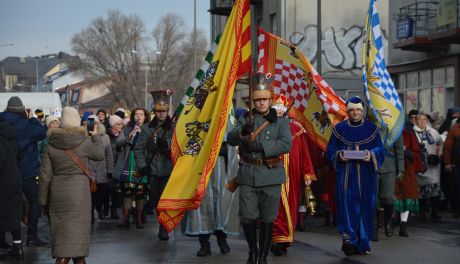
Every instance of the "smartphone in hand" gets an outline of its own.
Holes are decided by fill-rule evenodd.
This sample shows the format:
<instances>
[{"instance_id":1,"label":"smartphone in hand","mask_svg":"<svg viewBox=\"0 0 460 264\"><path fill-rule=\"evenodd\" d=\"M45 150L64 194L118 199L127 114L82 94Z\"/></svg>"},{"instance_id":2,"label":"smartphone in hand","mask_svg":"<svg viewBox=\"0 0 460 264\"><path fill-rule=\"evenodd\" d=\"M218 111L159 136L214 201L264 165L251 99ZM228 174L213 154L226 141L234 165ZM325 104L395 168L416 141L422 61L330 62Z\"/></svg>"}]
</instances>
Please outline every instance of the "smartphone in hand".
<instances>
[{"instance_id":1,"label":"smartphone in hand","mask_svg":"<svg viewBox=\"0 0 460 264\"><path fill-rule=\"evenodd\" d=\"M87 123L87 131L89 132L93 132L94 130L94 122L95 122L94 118L88 118Z\"/></svg>"}]
</instances>

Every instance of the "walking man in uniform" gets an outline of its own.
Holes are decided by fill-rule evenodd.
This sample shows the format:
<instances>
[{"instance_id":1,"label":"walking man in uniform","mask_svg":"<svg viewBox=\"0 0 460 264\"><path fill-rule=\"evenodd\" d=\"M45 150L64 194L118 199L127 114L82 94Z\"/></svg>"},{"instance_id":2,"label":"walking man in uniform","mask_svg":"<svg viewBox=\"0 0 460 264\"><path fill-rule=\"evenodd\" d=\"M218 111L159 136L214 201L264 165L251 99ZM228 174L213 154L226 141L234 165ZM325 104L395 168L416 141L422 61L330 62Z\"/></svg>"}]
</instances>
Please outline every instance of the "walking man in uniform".
<instances>
[{"instance_id":1,"label":"walking man in uniform","mask_svg":"<svg viewBox=\"0 0 460 264\"><path fill-rule=\"evenodd\" d=\"M270 248L272 237L273 223L278 212L281 188L281 184L285 183L285 170L280 159L281 155L289 152L292 142L291 133L287 119L278 119L276 111L271 108L271 92L266 89L267 85L261 84L254 92L254 109L251 109L253 116L253 122L249 122L249 113L240 117L238 126L228 134L228 145L239 146L241 159L237 179L240 187L239 214L249 248L249 257L246 263L267 263L267 256ZM259 242L257 246L256 219L260 220Z\"/></svg>"},{"instance_id":2,"label":"walking man in uniform","mask_svg":"<svg viewBox=\"0 0 460 264\"><path fill-rule=\"evenodd\" d=\"M151 198L156 208L163 191L167 183L173 167L171 161L170 155L173 130L171 118L168 116L169 106L164 96L155 100L154 109L155 116L149 124L143 126L137 143L135 146L135 151L136 165L142 175L148 175L150 188ZM169 236L164 227L160 223L159 227L158 238L161 240L168 240Z\"/></svg>"}]
</instances>

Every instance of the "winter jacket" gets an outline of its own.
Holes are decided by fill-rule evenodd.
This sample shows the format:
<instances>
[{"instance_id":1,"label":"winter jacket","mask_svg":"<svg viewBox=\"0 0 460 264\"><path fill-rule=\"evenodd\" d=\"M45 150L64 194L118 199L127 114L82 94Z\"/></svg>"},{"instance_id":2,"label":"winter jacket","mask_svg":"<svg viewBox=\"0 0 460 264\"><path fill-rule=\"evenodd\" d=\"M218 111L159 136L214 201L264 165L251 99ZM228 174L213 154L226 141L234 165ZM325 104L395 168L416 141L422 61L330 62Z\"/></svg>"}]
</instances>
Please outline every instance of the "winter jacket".
<instances>
[{"instance_id":1,"label":"winter jacket","mask_svg":"<svg viewBox=\"0 0 460 264\"><path fill-rule=\"evenodd\" d=\"M9 231L18 227L22 216L22 196L21 175L17 163L17 152L15 138L15 132L14 128L4 122L0 122L0 200L0 231Z\"/></svg>"},{"instance_id":2,"label":"winter jacket","mask_svg":"<svg viewBox=\"0 0 460 264\"><path fill-rule=\"evenodd\" d=\"M104 144L101 137L97 135L89 138L86 134L86 129L82 127L78 128L54 128L49 130L48 135L48 146L43 157L39 178L39 192L38 199L39 205L49 205L52 254L53 257L71 257L86 256L89 254L91 219L91 197L88 178L74 161L67 156L64 150L71 150L88 166L89 160L103 160L105 156L104 148Z\"/></svg>"},{"instance_id":3,"label":"winter jacket","mask_svg":"<svg viewBox=\"0 0 460 264\"><path fill-rule=\"evenodd\" d=\"M47 127L42 125L36 118L26 119L22 114L11 112L0 113L0 119L13 127L16 133L16 141L19 157L19 168L21 173L22 181L25 181L34 178L38 175L40 167L40 162L38 148L38 142L46 137Z\"/></svg>"},{"instance_id":4,"label":"winter jacket","mask_svg":"<svg viewBox=\"0 0 460 264\"><path fill-rule=\"evenodd\" d=\"M435 129L430 127L426 127L426 132L430 134L434 142L431 143L427 140L422 139L422 135L423 131L418 126L414 126L414 130L418 140L422 147L422 153L423 151L423 145L426 150L426 155L436 155L440 156L440 153L436 153L436 145L442 145L442 140L439 134ZM426 162L425 166L427 167L425 172L417 174L417 181L419 186L427 185L429 184L440 183L440 164L433 165Z\"/></svg>"},{"instance_id":5,"label":"winter jacket","mask_svg":"<svg viewBox=\"0 0 460 264\"><path fill-rule=\"evenodd\" d=\"M447 138L444 145L443 158L446 165L451 165L456 164L457 166L460 165L460 124L455 124L449 131L447 135Z\"/></svg>"},{"instance_id":6,"label":"winter jacket","mask_svg":"<svg viewBox=\"0 0 460 264\"><path fill-rule=\"evenodd\" d=\"M102 161L89 160L89 167L93 174L98 184L103 183L108 183L109 179L107 178L107 174L112 174L114 167L114 162L111 143L109 137L106 133L105 127L101 124L98 128L98 135L102 140L104 144L105 150L105 157Z\"/></svg>"}]
</instances>

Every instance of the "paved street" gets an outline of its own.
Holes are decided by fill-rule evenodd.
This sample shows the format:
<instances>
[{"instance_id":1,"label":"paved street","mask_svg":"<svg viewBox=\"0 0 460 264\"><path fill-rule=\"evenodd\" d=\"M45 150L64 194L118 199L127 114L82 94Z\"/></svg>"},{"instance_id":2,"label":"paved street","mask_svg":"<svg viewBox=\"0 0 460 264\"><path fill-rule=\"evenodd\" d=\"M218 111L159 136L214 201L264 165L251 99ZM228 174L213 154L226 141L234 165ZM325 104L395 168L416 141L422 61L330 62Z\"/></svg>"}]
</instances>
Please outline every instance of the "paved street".
<instances>
[{"instance_id":1,"label":"paved street","mask_svg":"<svg viewBox=\"0 0 460 264\"><path fill-rule=\"evenodd\" d=\"M381 233L381 241L373 243L372 254L368 256L359 256L345 257L340 250L341 240L334 228L321 226L322 219L318 218L308 219L308 231L295 233L297 242L289 249L288 255L280 257L269 256L269 263L281 263L285 264L306 263L387 263L395 264L400 263L434 263L438 264L451 263L460 263L460 221L444 214L443 220L439 222L412 220L408 229L410 238L401 238L397 236L388 239ZM229 239L229 244L232 250L228 256L221 256L215 238L211 237L212 251L212 256L204 258L199 258L194 255L199 248L198 239L184 236L178 231L173 232L170 240L166 242L160 241L155 237L158 224L153 222L150 215L150 222L145 225L146 229L142 230L136 229L134 225L128 230L118 228L119 221L112 220L98 221L94 224L90 254L86 262L99 264L152 263L245 263L247 256L246 242L242 237ZM47 248L25 248L25 262L9 262L13 263L32 263L36 264L55 263L51 258L51 250ZM42 235L47 235L46 218L41 218L40 223Z\"/></svg>"}]
</instances>

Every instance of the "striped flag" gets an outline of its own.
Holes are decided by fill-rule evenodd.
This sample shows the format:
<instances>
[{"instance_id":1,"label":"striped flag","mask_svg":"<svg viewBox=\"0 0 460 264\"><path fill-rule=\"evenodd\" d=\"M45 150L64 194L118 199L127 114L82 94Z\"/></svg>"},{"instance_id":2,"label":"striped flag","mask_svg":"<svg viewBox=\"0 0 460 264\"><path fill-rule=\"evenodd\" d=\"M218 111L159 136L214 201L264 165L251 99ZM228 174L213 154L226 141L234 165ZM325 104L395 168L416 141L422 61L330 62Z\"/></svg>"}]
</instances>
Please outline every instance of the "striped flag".
<instances>
[{"instance_id":1,"label":"striped flag","mask_svg":"<svg viewBox=\"0 0 460 264\"><path fill-rule=\"evenodd\" d=\"M371 116L376 120L376 124L381 128L381 133L382 139L388 149L392 147L393 143L399 138L402 132L404 124L404 111L397 91L386 68L383 50L383 39L381 33L378 11L376 5L375 0L371 0L370 3L367 18L367 22L365 26L365 34L362 52L362 64L364 92L370 109Z\"/></svg>"}]
</instances>

